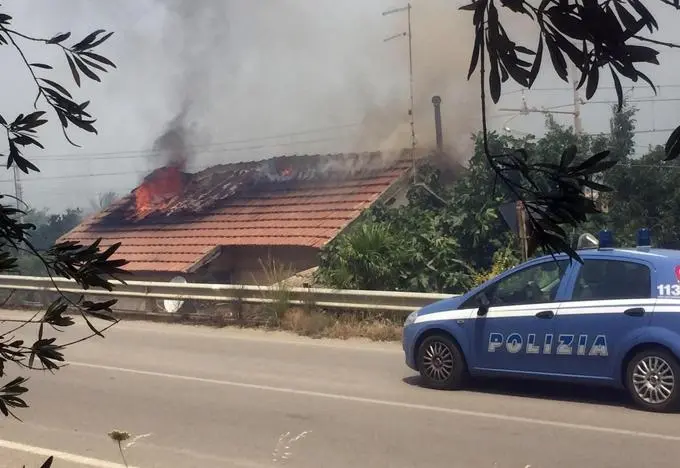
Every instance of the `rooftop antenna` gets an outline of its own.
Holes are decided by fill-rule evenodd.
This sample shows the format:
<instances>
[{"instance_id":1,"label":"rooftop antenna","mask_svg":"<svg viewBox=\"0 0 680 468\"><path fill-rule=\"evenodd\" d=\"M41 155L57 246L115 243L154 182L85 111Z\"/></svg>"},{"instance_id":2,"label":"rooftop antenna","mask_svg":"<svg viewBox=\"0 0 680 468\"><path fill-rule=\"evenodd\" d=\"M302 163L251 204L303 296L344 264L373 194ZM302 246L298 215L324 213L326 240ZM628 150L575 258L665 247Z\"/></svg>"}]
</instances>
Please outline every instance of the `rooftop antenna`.
<instances>
[{"instance_id":1,"label":"rooftop antenna","mask_svg":"<svg viewBox=\"0 0 680 468\"><path fill-rule=\"evenodd\" d=\"M420 186L426 190L445 205L448 203L424 183L419 183L417 177L416 152L416 146L417 142L416 137L414 119L414 107L413 64L411 14L412 5L409 1L406 6L396 8L383 12L382 15L384 16L405 11L407 12L407 31L396 34L386 38L384 43L397 38L406 36L408 40L409 70L409 102L410 106L408 111L411 134L411 151L413 182L413 186ZM436 103L433 99L433 104L438 105L441 101L440 97Z\"/></svg>"},{"instance_id":2,"label":"rooftop antenna","mask_svg":"<svg viewBox=\"0 0 680 468\"><path fill-rule=\"evenodd\" d=\"M407 32L403 32L396 34L384 39L384 43L400 37L406 36L408 40L409 68L409 81L410 103L410 107L408 111L411 134L411 153L413 176L413 181L415 184L417 180L415 156L416 138L414 120L414 104L413 81L412 39L411 18L411 12L412 6L410 2L405 6L388 10L382 13L383 16L387 16L391 14L407 11L408 27Z\"/></svg>"}]
</instances>

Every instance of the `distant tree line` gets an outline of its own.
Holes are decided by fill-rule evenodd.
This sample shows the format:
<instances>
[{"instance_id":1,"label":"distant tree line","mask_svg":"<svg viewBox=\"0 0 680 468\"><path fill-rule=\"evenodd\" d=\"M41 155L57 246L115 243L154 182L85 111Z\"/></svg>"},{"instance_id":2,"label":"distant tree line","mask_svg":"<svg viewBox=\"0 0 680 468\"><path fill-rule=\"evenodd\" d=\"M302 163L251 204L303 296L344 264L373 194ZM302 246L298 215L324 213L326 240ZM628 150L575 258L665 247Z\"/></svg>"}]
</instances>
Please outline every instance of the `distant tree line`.
<instances>
[{"instance_id":1,"label":"distant tree line","mask_svg":"<svg viewBox=\"0 0 680 468\"><path fill-rule=\"evenodd\" d=\"M52 213L47 209L28 209L22 218L25 223L32 224L36 228L28 232L33 245L38 251L46 251L52 247L60 237L72 230L82 221L86 213L82 208L69 208L60 213ZM31 276L42 276L46 274L44 265L39 258L24 251L17 251L17 260L16 273ZM116 199L116 194L111 191L98 195L96 199L90 202L89 211L96 212L105 208Z\"/></svg>"}]
</instances>

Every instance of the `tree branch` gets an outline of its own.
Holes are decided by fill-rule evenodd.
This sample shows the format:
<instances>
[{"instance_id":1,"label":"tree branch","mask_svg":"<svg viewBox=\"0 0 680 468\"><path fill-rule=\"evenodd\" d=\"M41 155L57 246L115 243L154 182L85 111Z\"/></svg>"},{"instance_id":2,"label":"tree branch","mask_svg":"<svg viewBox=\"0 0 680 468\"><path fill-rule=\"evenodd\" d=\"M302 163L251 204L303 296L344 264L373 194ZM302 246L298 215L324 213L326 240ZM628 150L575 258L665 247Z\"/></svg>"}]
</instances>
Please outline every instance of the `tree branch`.
<instances>
[{"instance_id":1,"label":"tree branch","mask_svg":"<svg viewBox=\"0 0 680 468\"><path fill-rule=\"evenodd\" d=\"M0 31L5 32L5 33L16 50L17 50L32 76L33 80L38 88L38 93L34 102L34 108L37 108L37 103L41 95L42 95L50 107L59 115L57 109L51 99L46 94L44 90L25 55L12 36L13 34L28 40L47 43L48 40L30 37L16 31L2 27L0 27ZM62 132L67 141L74 146L79 147L81 146L72 141L66 132L66 130L62 125ZM66 52L68 49L60 44L56 44Z\"/></svg>"},{"instance_id":2,"label":"tree branch","mask_svg":"<svg viewBox=\"0 0 680 468\"><path fill-rule=\"evenodd\" d=\"M663 46L671 48L680 48L680 44L673 43L669 42L661 41L656 40L637 35L632 36L632 37L641 41Z\"/></svg>"},{"instance_id":3,"label":"tree branch","mask_svg":"<svg viewBox=\"0 0 680 468\"><path fill-rule=\"evenodd\" d=\"M31 75L33 80L38 88L38 93L34 102L34 108L37 108L37 103L41 95L42 95L49 104L53 107L48 98L45 94L42 87L39 82L37 77L25 55L14 39L12 35L10 30L4 28L0 28L4 32L5 32L9 40L17 51L21 57L24 63L28 69Z\"/></svg>"},{"instance_id":4,"label":"tree branch","mask_svg":"<svg viewBox=\"0 0 680 468\"><path fill-rule=\"evenodd\" d=\"M2 30L8 34L13 34L22 38L25 39L36 42L41 42L46 44L50 43L48 39L32 37L12 29L2 28ZM57 45L63 49L67 48L59 43L53 43L52 45Z\"/></svg>"},{"instance_id":5,"label":"tree branch","mask_svg":"<svg viewBox=\"0 0 680 468\"><path fill-rule=\"evenodd\" d=\"M101 336L95 333L91 333L90 335L77 339L76 340L59 345L62 349L79 343L95 337L95 336ZM115 320L108 325L98 330L100 334L106 331L121 321L118 319L113 319Z\"/></svg>"}]
</instances>

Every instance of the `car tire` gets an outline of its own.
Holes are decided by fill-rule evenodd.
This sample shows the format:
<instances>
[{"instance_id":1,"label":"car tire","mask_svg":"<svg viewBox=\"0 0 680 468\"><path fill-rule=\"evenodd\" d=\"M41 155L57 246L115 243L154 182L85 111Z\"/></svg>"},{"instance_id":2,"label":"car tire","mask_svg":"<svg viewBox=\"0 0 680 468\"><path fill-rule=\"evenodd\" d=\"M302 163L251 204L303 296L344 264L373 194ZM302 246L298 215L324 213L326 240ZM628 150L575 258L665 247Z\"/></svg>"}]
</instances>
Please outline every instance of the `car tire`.
<instances>
[{"instance_id":1,"label":"car tire","mask_svg":"<svg viewBox=\"0 0 680 468\"><path fill-rule=\"evenodd\" d=\"M629 361L626 371L626 386L636 406L648 411L657 412L676 412L680 406L680 365L676 357L666 350L659 348L654 348L639 352Z\"/></svg>"},{"instance_id":2,"label":"car tire","mask_svg":"<svg viewBox=\"0 0 680 468\"><path fill-rule=\"evenodd\" d=\"M417 366L424 384L427 387L442 390L446 389L453 390L461 388L467 380L467 367L463 355L451 338L443 334L437 334L426 337L419 346L417 353Z\"/></svg>"}]
</instances>

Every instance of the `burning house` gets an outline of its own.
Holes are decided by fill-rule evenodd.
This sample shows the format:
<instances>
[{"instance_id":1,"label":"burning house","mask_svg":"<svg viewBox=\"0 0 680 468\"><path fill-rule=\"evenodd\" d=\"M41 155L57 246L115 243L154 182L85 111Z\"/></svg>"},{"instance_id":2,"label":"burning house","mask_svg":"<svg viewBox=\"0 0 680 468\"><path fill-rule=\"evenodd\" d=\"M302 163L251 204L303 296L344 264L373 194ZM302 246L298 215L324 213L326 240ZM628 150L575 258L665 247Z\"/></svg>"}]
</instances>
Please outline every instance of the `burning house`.
<instances>
[{"instance_id":1,"label":"burning house","mask_svg":"<svg viewBox=\"0 0 680 468\"><path fill-rule=\"evenodd\" d=\"M191 282L212 282L245 284L265 281L261 262L271 259L298 272L316 266L319 249L343 231L366 209L379 200L388 201L404 197L413 164L408 152L390 156L378 153L284 156L265 160L219 165L191 174L184 172L180 164L169 164L154 171L131 193L85 221L60 239L86 243L102 238L102 248L121 241L117 256L130 262L127 268L140 280L167 281L179 275Z\"/></svg>"},{"instance_id":2,"label":"burning house","mask_svg":"<svg viewBox=\"0 0 680 468\"><path fill-rule=\"evenodd\" d=\"M413 169L428 160L439 167L446 179L457 176L460 167L451 168L451 160L442 149L441 122L437 98L434 102L438 146L434 151L420 150L413 156L410 150L388 153L374 152L342 154L282 156L264 160L217 165L195 173L185 172L185 163L189 153L182 112L156 142L155 149L165 160L163 166L149 174L136 189L101 212L91 216L59 240L87 243L100 239L102 248L121 242L115 257L129 261L126 267L138 280L241 284L266 284L269 279L262 263L274 262L297 273L317 266L319 250L346 229L365 210L378 201L391 205L405 203L407 189L413 181Z\"/></svg>"}]
</instances>

